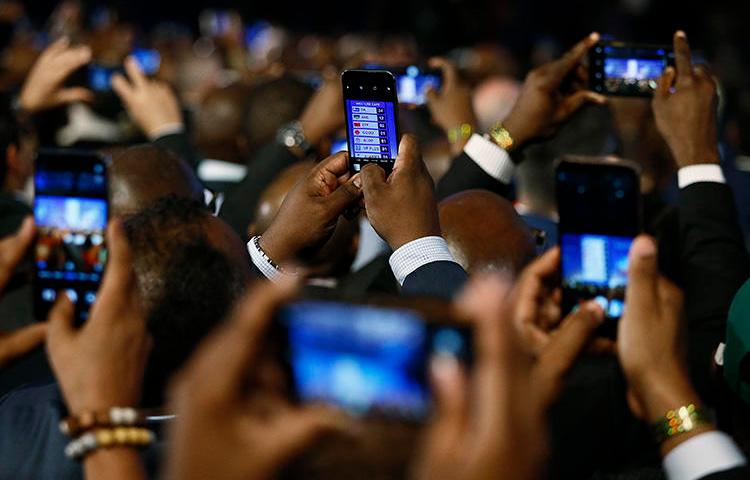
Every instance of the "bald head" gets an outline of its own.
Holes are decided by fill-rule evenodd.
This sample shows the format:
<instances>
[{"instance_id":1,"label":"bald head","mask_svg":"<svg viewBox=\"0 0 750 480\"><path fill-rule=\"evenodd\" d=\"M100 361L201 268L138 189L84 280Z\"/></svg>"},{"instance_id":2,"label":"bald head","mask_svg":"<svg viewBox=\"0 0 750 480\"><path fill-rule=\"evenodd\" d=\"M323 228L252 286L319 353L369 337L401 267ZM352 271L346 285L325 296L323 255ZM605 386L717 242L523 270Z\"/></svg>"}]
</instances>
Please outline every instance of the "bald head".
<instances>
[{"instance_id":1,"label":"bald head","mask_svg":"<svg viewBox=\"0 0 750 480\"><path fill-rule=\"evenodd\" d=\"M514 209L510 202L495 194L484 190L468 190L449 197L440 202L439 207L440 222L443 235L454 258L470 273L475 273L488 270L502 270L514 274L518 273L535 255L535 246L532 233Z\"/></svg>"},{"instance_id":2,"label":"bald head","mask_svg":"<svg viewBox=\"0 0 750 480\"><path fill-rule=\"evenodd\" d=\"M270 225L280 208L286 196L295 184L308 174L314 165L312 161L303 161L294 164L283 170L263 192L260 197L257 205L253 224L251 224L249 234L250 236L262 234Z\"/></svg>"},{"instance_id":3,"label":"bald head","mask_svg":"<svg viewBox=\"0 0 750 480\"><path fill-rule=\"evenodd\" d=\"M114 158L109 170L110 188L110 207L113 216L127 216L138 212L158 199L171 195L203 202L203 187L195 174L186 163L169 152L153 145L147 144L128 148Z\"/></svg>"}]
</instances>

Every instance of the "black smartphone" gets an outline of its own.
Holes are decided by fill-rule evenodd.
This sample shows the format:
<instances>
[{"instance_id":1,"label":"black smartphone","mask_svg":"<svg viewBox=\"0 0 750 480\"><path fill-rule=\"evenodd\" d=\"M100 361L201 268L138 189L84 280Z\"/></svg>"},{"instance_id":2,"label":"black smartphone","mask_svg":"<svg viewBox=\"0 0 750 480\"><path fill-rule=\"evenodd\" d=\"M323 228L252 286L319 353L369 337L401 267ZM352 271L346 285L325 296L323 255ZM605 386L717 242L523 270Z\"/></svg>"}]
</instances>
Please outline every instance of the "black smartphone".
<instances>
[{"instance_id":1,"label":"black smartphone","mask_svg":"<svg viewBox=\"0 0 750 480\"><path fill-rule=\"evenodd\" d=\"M641 198L638 166L632 162L614 157L587 157L567 156L558 161L556 168L556 190L559 218L559 241L561 250L562 306L564 316L582 302L593 299L601 305L605 312L606 321L603 328L607 336L613 336L616 330L616 321L623 313L625 292L627 281L628 255L633 238L641 232Z\"/></svg>"},{"instance_id":2,"label":"black smartphone","mask_svg":"<svg viewBox=\"0 0 750 480\"><path fill-rule=\"evenodd\" d=\"M95 63L91 63L87 68L88 84L89 88L96 92L110 92L112 89L111 82L112 76L116 73L124 74L124 67L120 66L112 66ZM134 58L145 75L149 76L154 75L158 72L161 62L160 54L156 50L150 49L137 49L130 53Z\"/></svg>"},{"instance_id":3,"label":"black smartphone","mask_svg":"<svg viewBox=\"0 0 750 480\"><path fill-rule=\"evenodd\" d=\"M425 94L429 86L438 91L442 86L442 71L439 69L433 69L416 65L411 65L404 67L397 67L377 66L370 64L362 67L366 69L376 69L389 71L394 75L397 88L397 94L400 104L419 106L424 106L427 102Z\"/></svg>"},{"instance_id":4,"label":"black smartphone","mask_svg":"<svg viewBox=\"0 0 750 480\"><path fill-rule=\"evenodd\" d=\"M616 41L601 41L589 50L589 75L590 89L596 92L608 95L645 97L652 96L657 86L657 81L667 66L674 65L674 59L672 47L668 46L657 46L633 44Z\"/></svg>"},{"instance_id":5,"label":"black smartphone","mask_svg":"<svg viewBox=\"0 0 750 480\"><path fill-rule=\"evenodd\" d=\"M107 257L105 234L108 217L108 184L105 158L95 153L80 151L52 150L40 150L36 158L34 178L35 193L34 214L38 232L35 248L34 300L36 318L44 321L59 292L66 291L75 304L76 322L81 323L87 319L89 308L93 303L105 268Z\"/></svg>"},{"instance_id":6,"label":"black smartphone","mask_svg":"<svg viewBox=\"0 0 750 480\"><path fill-rule=\"evenodd\" d=\"M397 155L399 138L398 125L398 100L395 79L391 72L380 70L345 70L342 75L342 85L344 100L345 116L347 124L347 138L349 157L349 168L352 173L360 171L365 164L374 163L382 167L390 175Z\"/></svg>"},{"instance_id":7,"label":"black smartphone","mask_svg":"<svg viewBox=\"0 0 750 480\"><path fill-rule=\"evenodd\" d=\"M431 395L428 378L428 368L430 357L447 355L468 366L472 360L471 329L460 324L428 320L416 310L392 306L311 300L288 304L280 312L278 318L282 339L282 359L289 373L292 393L296 400L303 403L320 402L331 404L355 416L369 416L419 422L426 418L431 408Z\"/></svg>"}]
</instances>

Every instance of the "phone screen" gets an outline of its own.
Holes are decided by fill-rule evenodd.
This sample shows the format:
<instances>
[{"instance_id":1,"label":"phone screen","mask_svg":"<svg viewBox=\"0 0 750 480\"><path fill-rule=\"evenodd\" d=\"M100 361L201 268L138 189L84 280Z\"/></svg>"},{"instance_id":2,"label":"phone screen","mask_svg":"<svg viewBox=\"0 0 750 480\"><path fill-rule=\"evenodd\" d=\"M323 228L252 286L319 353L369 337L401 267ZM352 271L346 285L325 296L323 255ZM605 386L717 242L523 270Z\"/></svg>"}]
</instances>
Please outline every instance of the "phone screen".
<instances>
[{"instance_id":1,"label":"phone screen","mask_svg":"<svg viewBox=\"0 0 750 480\"><path fill-rule=\"evenodd\" d=\"M628 165L597 163L582 163L563 161L558 166L556 174L562 272L563 310L566 314L583 301L594 299L603 307L607 319L614 320L623 314L625 290L627 285L628 256L631 243L640 230L640 198L639 179L637 171Z\"/></svg>"},{"instance_id":2,"label":"phone screen","mask_svg":"<svg viewBox=\"0 0 750 480\"><path fill-rule=\"evenodd\" d=\"M347 123L347 135L350 172L355 173L361 170L363 166L369 163L375 163L382 167L388 175L392 170L398 151L398 133L397 110L398 104L395 81L393 75L386 71L347 70L342 75L342 85L344 94L345 116Z\"/></svg>"},{"instance_id":3,"label":"phone screen","mask_svg":"<svg viewBox=\"0 0 750 480\"><path fill-rule=\"evenodd\" d=\"M442 73L438 70L421 69L415 65L411 65L400 71L394 73L396 76L398 98L401 103L411 104L420 106L426 104L426 92L429 87L439 91L442 84Z\"/></svg>"},{"instance_id":4,"label":"phone screen","mask_svg":"<svg viewBox=\"0 0 750 480\"><path fill-rule=\"evenodd\" d=\"M601 42L593 47L590 51L590 80L592 90L609 95L632 96L651 96L656 88L658 79L666 67L673 64L673 56L671 47L665 46L651 46L635 45L618 42Z\"/></svg>"},{"instance_id":5,"label":"phone screen","mask_svg":"<svg viewBox=\"0 0 750 480\"><path fill-rule=\"evenodd\" d=\"M111 84L112 76L116 73L120 73L124 75L124 68L120 66L111 66L93 63L88 66L88 82L91 89L97 92L109 92L112 88ZM161 60L158 51L149 49L135 49L131 54L145 75L154 75L159 71Z\"/></svg>"},{"instance_id":6,"label":"phone screen","mask_svg":"<svg viewBox=\"0 0 750 480\"><path fill-rule=\"evenodd\" d=\"M281 311L280 322L286 335L285 359L289 368L296 397L303 402L323 402L335 405L354 415L372 415L417 421L425 418L429 411L431 400L427 370L429 358L435 355L449 355L462 362L469 363L471 356L471 338L468 328L451 325L426 323L419 315L410 310L324 301L306 301L288 305Z\"/></svg>"},{"instance_id":7,"label":"phone screen","mask_svg":"<svg viewBox=\"0 0 750 480\"><path fill-rule=\"evenodd\" d=\"M104 159L93 153L64 151L42 151L38 155L35 168L35 188L34 215L38 233L35 249L35 303L37 319L45 319L60 290L68 290L76 305L76 318L78 322L85 321L101 280L106 262L105 232L108 218L107 177Z\"/></svg>"}]
</instances>

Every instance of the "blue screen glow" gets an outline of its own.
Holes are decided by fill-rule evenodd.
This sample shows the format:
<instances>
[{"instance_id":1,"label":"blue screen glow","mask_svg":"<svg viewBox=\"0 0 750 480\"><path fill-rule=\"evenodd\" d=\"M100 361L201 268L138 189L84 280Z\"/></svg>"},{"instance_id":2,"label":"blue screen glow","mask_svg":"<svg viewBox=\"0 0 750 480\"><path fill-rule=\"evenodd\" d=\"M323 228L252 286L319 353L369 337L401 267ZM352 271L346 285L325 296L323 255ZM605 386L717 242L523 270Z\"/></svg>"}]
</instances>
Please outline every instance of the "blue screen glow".
<instances>
[{"instance_id":1,"label":"blue screen glow","mask_svg":"<svg viewBox=\"0 0 750 480\"><path fill-rule=\"evenodd\" d=\"M398 143L394 107L393 102L360 100L346 100L349 147L350 160L356 172L366 163L382 163L391 165L397 155Z\"/></svg>"}]
</instances>

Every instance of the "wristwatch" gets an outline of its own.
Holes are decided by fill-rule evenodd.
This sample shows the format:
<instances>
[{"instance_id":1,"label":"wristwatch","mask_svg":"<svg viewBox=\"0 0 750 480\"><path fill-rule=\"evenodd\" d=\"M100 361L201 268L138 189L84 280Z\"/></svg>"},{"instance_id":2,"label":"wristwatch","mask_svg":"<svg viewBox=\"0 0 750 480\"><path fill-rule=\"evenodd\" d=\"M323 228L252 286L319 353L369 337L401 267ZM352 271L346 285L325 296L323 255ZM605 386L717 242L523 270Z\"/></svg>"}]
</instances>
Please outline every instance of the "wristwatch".
<instances>
[{"instance_id":1,"label":"wristwatch","mask_svg":"<svg viewBox=\"0 0 750 480\"><path fill-rule=\"evenodd\" d=\"M508 150L512 149L514 143L513 139L507 129L500 123L498 123L490 130L489 135L494 142L503 149Z\"/></svg>"},{"instance_id":2,"label":"wristwatch","mask_svg":"<svg viewBox=\"0 0 750 480\"><path fill-rule=\"evenodd\" d=\"M310 156L315 153L315 149L307 140L302 129L300 122L295 120L282 126L278 131L276 137L277 142L290 149L300 149L306 156Z\"/></svg>"}]
</instances>

